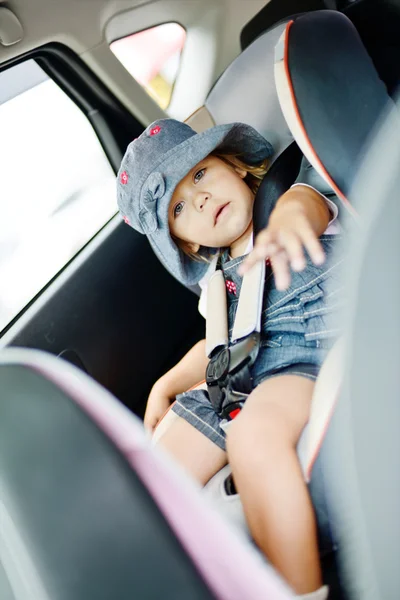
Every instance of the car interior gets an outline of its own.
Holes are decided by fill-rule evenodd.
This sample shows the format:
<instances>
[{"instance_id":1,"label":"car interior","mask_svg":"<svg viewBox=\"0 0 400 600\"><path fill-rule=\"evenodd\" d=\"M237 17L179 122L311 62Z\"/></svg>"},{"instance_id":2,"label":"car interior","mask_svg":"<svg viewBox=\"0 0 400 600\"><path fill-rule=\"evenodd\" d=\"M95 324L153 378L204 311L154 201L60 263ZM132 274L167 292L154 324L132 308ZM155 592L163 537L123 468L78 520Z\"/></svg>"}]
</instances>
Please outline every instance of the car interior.
<instances>
[{"instance_id":1,"label":"car interior","mask_svg":"<svg viewBox=\"0 0 400 600\"><path fill-rule=\"evenodd\" d=\"M1 509L0 597L5 599L180 598L284 599L292 596L247 540L238 495L230 490L229 467L209 485L209 497L228 518L228 524L202 505L201 496L150 445L140 426L151 385L204 336L205 324L197 309L199 289L185 289L159 263L145 238L128 227L117 213L114 178L127 145L155 119L169 116L188 122L197 132L217 124L241 121L256 127L275 147L270 179L277 198L293 183L298 173L304 147L283 114L275 79L263 75L273 73L276 47L289 22L319 10L342 15L353 24L388 94L395 100L400 76L400 3L396 0L245 0L112 0L65 2L61 0L0 1L0 123L6 135L2 151L0 242L0 451ZM380 264L385 261L388 273L395 273L396 215L396 127L388 123L377 138L387 150L384 161L374 148L361 167L359 178L345 189L361 217L376 223L353 248L350 265L359 272L347 314L351 343L348 347L349 365L342 378L339 402L337 370L329 373L331 402L337 402L323 442L316 440L322 458L317 467L341 472L343 486L328 478L343 549L331 548L324 558L324 573L331 586L330 598L395 599L400 585L396 569L398 522L392 520L400 487L386 459L395 454L398 381L399 336L392 341L399 290L398 279L391 286L390 305L377 326L373 325L380 288L388 289ZM385 377L384 396L391 399L390 410L366 412L361 399L383 394L373 374L379 364ZM370 179L371 166L382 163L387 184L381 191ZM375 282L365 267L365 245L371 248ZM313 94L306 91L302 100L313 123ZM366 475L370 468L379 473L375 485ZM392 345L385 358L380 350L389 340ZM168 24L180 25L179 29L157 30ZM369 445L378 428L380 443ZM364 201L375 192L380 202ZM149 62L146 73L136 65ZM216 574L214 555L222 569ZM325 166L331 157L320 155Z\"/></svg>"}]
</instances>

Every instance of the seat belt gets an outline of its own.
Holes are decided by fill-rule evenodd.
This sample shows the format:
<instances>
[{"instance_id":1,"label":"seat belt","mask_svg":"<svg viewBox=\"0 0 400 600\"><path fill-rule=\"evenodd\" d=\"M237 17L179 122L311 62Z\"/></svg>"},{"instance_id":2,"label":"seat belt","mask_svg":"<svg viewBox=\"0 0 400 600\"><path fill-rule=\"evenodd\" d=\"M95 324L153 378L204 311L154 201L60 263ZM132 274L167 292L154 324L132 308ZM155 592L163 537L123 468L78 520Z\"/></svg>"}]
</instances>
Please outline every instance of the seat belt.
<instances>
[{"instance_id":1,"label":"seat belt","mask_svg":"<svg viewBox=\"0 0 400 600\"><path fill-rule=\"evenodd\" d=\"M206 339L206 353L210 360L206 370L206 381L210 400L215 410L222 420L221 427L226 428L230 422L240 411L246 399L252 390L252 379L250 370L257 357L260 346L261 318L266 265L264 261L260 261L248 272L244 275L231 339L228 335L227 300L224 276L219 266L209 280L207 295ZM253 214L254 236L265 227L278 199L293 183L299 171L302 155L296 144L292 143L273 164L264 178L256 195Z\"/></svg>"}]
</instances>

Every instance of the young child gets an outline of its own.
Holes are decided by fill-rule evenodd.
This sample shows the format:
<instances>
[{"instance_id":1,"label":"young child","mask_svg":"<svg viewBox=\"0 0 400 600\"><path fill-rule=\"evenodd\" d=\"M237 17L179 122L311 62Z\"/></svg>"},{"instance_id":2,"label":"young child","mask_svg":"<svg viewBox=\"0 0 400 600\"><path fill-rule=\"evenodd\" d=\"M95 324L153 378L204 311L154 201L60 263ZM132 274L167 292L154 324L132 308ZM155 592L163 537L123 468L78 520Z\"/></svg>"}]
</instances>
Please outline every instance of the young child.
<instances>
[{"instance_id":1,"label":"young child","mask_svg":"<svg viewBox=\"0 0 400 600\"><path fill-rule=\"evenodd\" d=\"M194 346L181 361L153 386L146 410L145 425L152 429L175 398L173 409L180 417L160 440L161 445L203 485L229 460L251 533L259 547L300 597L321 600L327 598L327 587L322 585L314 513L296 453L298 439L308 419L315 378L335 335L324 319L335 310L335 291L332 287L339 265L331 259L335 237L328 226L336 217L336 206L310 186L297 184L281 196L271 214L267 228L260 233L253 248L253 206L256 190L265 173L272 149L269 143L251 127L239 123L217 126L197 134L187 125L171 118L154 122L128 147L118 175L118 205L124 220L139 232L146 234L157 256L172 275L187 286L199 284L202 289L199 307L204 316L207 284L219 256L227 287L229 326L231 331L240 292L241 275L257 261L269 259L272 269L267 267L264 294L260 351L252 370L253 391L225 434L205 391L184 392L203 379L208 361L204 339Z\"/></svg>"}]
</instances>

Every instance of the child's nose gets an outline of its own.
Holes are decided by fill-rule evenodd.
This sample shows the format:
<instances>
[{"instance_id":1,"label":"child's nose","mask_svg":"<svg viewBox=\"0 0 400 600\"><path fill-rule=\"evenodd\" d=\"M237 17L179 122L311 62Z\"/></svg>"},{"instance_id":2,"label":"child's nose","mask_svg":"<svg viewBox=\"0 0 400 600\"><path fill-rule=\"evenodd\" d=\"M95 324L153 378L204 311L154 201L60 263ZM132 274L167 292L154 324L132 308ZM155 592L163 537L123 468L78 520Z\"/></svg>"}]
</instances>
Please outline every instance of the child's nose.
<instances>
[{"instance_id":1,"label":"child's nose","mask_svg":"<svg viewBox=\"0 0 400 600\"><path fill-rule=\"evenodd\" d=\"M205 192L201 192L197 194L196 199L196 206L197 210L201 211L203 210L205 205L208 201L210 197L209 193Z\"/></svg>"}]
</instances>

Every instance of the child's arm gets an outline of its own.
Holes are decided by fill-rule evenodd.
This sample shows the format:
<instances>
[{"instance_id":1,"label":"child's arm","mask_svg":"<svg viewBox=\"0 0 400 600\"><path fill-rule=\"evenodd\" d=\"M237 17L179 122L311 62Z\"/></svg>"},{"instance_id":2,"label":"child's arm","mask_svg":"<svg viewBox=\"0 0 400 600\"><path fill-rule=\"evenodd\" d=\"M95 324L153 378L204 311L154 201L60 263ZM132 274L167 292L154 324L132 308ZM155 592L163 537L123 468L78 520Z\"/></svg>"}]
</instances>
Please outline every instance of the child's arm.
<instances>
[{"instance_id":1,"label":"child's arm","mask_svg":"<svg viewBox=\"0 0 400 600\"><path fill-rule=\"evenodd\" d=\"M152 431L155 427L177 395L186 391L196 384L205 379L205 372L209 360L205 352L205 340L203 339L194 345L184 357L171 369L160 378L154 385L149 396L144 419L145 426Z\"/></svg>"},{"instance_id":2,"label":"child's arm","mask_svg":"<svg viewBox=\"0 0 400 600\"><path fill-rule=\"evenodd\" d=\"M277 288L284 291L290 284L290 265L294 271L300 271L305 268L306 263L304 253L304 247L313 262L318 265L323 263L325 259L324 253L318 238L327 228L330 218L330 212L324 198L315 190L307 186L299 185L290 189L280 197L270 217L267 227L257 236L253 250L243 263L239 273L243 274L253 266L257 261L269 258L273 269Z\"/></svg>"}]
</instances>

